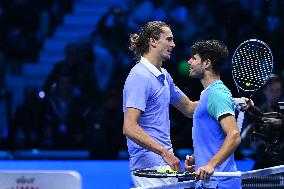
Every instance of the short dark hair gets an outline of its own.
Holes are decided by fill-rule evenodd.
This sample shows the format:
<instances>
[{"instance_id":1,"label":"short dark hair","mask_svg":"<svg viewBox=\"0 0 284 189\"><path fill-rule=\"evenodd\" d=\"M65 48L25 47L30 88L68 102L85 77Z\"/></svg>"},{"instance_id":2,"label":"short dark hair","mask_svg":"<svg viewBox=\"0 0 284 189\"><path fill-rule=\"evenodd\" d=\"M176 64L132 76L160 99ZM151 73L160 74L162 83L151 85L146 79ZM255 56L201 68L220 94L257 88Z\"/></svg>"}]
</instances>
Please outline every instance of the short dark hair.
<instances>
[{"instance_id":1,"label":"short dark hair","mask_svg":"<svg viewBox=\"0 0 284 189\"><path fill-rule=\"evenodd\" d=\"M216 40L205 40L195 43L191 48L191 54L193 55L198 54L200 57L202 62L208 59L212 62L212 68L215 73L219 73L221 68L225 62L225 61L227 58L229 53L227 48L225 44L220 41Z\"/></svg>"},{"instance_id":2,"label":"short dark hair","mask_svg":"<svg viewBox=\"0 0 284 189\"><path fill-rule=\"evenodd\" d=\"M156 39L157 41L160 37L160 34L164 32L162 29L162 27L170 27L169 25L161 21L154 21L150 22L147 22L144 27L141 27L139 31L137 33L131 34L130 35L130 43L129 48L134 54L136 60L140 60L140 58L143 54L148 52L149 51L149 47L148 42L150 38Z\"/></svg>"}]
</instances>

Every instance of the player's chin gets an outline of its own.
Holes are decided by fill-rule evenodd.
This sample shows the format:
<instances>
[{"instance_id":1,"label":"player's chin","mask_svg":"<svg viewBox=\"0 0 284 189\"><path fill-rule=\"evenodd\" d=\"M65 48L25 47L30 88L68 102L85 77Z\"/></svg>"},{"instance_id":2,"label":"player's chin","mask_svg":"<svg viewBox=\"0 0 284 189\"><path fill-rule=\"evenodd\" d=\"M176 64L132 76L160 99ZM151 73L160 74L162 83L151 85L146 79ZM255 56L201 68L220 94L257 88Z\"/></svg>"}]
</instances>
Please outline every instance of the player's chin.
<instances>
[{"instance_id":1,"label":"player's chin","mask_svg":"<svg viewBox=\"0 0 284 189\"><path fill-rule=\"evenodd\" d=\"M197 78L195 74L191 71L190 70L189 77L192 78Z\"/></svg>"},{"instance_id":2,"label":"player's chin","mask_svg":"<svg viewBox=\"0 0 284 189\"><path fill-rule=\"evenodd\" d=\"M166 61L170 60L171 56L169 53L168 55L164 56L164 60Z\"/></svg>"}]
</instances>

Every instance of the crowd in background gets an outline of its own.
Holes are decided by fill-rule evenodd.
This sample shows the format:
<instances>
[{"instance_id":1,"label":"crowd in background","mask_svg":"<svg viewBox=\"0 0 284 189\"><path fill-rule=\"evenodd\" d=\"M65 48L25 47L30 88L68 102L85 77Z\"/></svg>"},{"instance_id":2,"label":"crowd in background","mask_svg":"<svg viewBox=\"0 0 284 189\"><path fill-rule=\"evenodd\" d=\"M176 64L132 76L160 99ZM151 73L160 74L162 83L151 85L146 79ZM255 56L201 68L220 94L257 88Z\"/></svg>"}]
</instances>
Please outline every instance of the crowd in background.
<instances>
[{"instance_id":1,"label":"crowd in background","mask_svg":"<svg viewBox=\"0 0 284 189\"><path fill-rule=\"evenodd\" d=\"M189 47L195 42L202 39L217 39L222 41L228 46L231 56L238 45L245 40L255 38L265 41L271 48L274 56L274 73L279 75L281 82L284 73L283 60L283 26L284 14L281 9L284 5L284 1L256 0L249 1L245 0L212 1L208 0L192 1L171 0L159 1L130 1L120 6L113 6L103 15L91 35L65 46L65 59L56 63L42 87L46 96L38 99L38 91L27 86L25 90L25 102L18 107L13 115L13 120L9 128L9 138L3 148L14 149L91 149L93 159L117 159L120 150L126 149L125 138L122 134L123 115L122 110L122 90L127 74L135 62L128 49L129 34L134 32L148 21L155 20L166 21L172 28L176 46L170 60L163 65L171 74L175 81L177 86L187 94L191 100L198 100L202 89L201 83L194 79L189 79L187 61L190 56ZM23 62L36 61L45 38L52 35L54 28L61 23L65 13L72 11L72 1L56 0L17 0L7 1L1 0L0 7L0 87L6 71L19 75ZM175 110L171 109L171 117L172 141L174 149L187 148L192 149L191 128L192 120L186 118ZM236 98L238 94L231 75L231 61L229 58L221 74L222 79ZM254 100L257 105L261 105L265 96L258 95ZM279 92L279 100L282 95L282 86ZM241 153L237 158L242 158Z\"/></svg>"}]
</instances>

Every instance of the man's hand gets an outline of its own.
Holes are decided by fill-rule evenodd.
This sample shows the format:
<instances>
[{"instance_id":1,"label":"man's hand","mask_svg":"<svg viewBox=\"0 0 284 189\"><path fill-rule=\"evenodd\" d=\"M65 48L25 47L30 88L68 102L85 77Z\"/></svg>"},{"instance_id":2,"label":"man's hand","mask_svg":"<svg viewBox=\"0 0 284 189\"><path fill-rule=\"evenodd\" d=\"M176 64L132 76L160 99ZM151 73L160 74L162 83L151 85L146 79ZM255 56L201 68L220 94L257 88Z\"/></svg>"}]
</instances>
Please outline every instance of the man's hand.
<instances>
[{"instance_id":1,"label":"man's hand","mask_svg":"<svg viewBox=\"0 0 284 189\"><path fill-rule=\"evenodd\" d=\"M239 98L234 98L234 101L235 105L239 111L245 111L251 107L255 106L254 105L254 102L250 99L243 97Z\"/></svg>"},{"instance_id":2,"label":"man's hand","mask_svg":"<svg viewBox=\"0 0 284 189\"><path fill-rule=\"evenodd\" d=\"M165 149L165 151L164 149L161 155L162 157L165 161L171 168L172 170L176 171L180 171L181 169L181 164L179 159L172 153Z\"/></svg>"},{"instance_id":3,"label":"man's hand","mask_svg":"<svg viewBox=\"0 0 284 189\"><path fill-rule=\"evenodd\" d=\"M254 101L253 103L252 99L244 98L246 97L241 97L241 100L242 98L245 102L247 104L243 107L242 108L243 111L245 111L251 107L255 106L254 105Z\"/></svg>"},{"instance_id":4,"label":"man's hand","mask_svg":"<svg viewBox=\"0 0 284 189\"><path fill-rule=\"evenodd\" d=\"M206 165L201 167L196 171L197 179L205 180L209 180L210 176L213 174L215 169L211 166L208 164Z\"/></svg>"},{"instance_id":5,"label":"man's hand","mask_svg":"<svg viewBox=\"0 0 284 189\"><path fill-rule=\"evenodd\" d=\"M195 159L193 155L190 156L188 155L187 154L184 165L184 169L190 172L193 172L195 169Z\"/></svg>"}]
</instances>

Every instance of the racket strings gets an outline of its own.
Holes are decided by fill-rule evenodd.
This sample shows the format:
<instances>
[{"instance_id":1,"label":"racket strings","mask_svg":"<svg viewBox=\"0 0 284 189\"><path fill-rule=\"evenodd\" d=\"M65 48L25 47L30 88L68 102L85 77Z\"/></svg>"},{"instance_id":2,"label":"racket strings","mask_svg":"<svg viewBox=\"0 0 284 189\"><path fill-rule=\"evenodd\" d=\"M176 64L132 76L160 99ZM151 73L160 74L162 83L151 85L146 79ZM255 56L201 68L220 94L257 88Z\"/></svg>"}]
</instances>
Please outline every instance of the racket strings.
<instances>
[{"instance_id":1,"label":"racket strings","mask_svg":"<svg viewBox=\"0 0 284 189\"><path fill-rule=\"evenodd\" d=\"M272 54L270 50L266 44L258 40L254 41L248 40L243 43L239 46L234 54L233 58L232 71L234 79L236 83L242 90L247 91L254 91L264 85L269 78L273 67L273 61Z\"/></svg>"}]
</instances>

